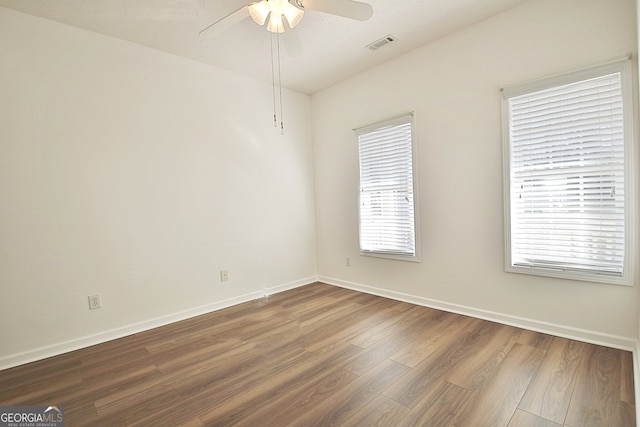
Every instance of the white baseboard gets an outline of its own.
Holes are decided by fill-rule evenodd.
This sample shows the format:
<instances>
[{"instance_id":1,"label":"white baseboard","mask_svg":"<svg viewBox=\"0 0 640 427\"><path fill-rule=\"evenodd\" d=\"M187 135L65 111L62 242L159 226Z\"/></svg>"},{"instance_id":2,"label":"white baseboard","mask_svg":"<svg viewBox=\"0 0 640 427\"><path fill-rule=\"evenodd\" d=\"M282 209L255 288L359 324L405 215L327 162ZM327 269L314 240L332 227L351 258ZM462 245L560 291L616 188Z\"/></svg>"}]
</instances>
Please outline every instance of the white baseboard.
<instances>
[{"instance_id":1,"label":"white baseboard","mask_svg":"<svg viewBox=\"0 0 640 427\"><path fill-rule=\"evenodd\" d=\"M608 334L562 325L495 312L475 308L393 291L319 275L318 281L329 284L410 303L491 321L516 327L599 345L635 352L638 346L637 339Z\"/></svg>"},{"instance_id":2,"label":"white baseboard","mask_svg":"<svg viewBox=\"0 0 640 427\"><path fill-rule=\"evenodd\" d=\"M0 370L2 370L51 357L134 334L187 319L260 298L264 296L281 292L314 282L318 279L314 277L303 279L271 287L266 287L262 290L211 303L163 316L95 334L74 339L0 358Z\"/></svg>"},{"instance_id":3,"label":"white baseboard","mask_svg":"<svg viewBox=\"0 0 640 427\"><path fill-rule=\"evenodd\" d=\"M267 287L266 290L266 295L271 295L286 291L318 281L318 276L313 276L307 278L275 286Z\"/></svg>"}]
</instances>

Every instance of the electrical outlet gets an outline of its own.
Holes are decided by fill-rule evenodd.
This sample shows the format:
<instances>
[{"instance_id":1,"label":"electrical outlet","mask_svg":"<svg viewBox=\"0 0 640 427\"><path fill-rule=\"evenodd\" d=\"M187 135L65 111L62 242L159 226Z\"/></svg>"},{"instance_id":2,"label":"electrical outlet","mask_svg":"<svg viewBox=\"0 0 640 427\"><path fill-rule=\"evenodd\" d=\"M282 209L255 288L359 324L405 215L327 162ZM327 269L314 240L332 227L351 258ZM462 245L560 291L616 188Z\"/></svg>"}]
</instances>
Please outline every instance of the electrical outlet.
<instances>
[{"instance_id":1,"label":"electrical outlet","mask_svg":"<svg viewBox=\"0 0 640 427\"><path fill-rule=\"evenodd\" d=\"M96 295L92 295L88 296L89 308L91 310L97 309L101 308L100 294L94 294Z\"/></svg>"},{"instance_id":2,"label":"electrical outlet","mask_svg":"<svg viewBox=\"0 0 640 427\"><path fill-rule=\"evenodd\" d=\"M345 264L348 268L349 267L351 266L351 262L350 257L346 257Z\"/></svg>"},{"instance_id":3,"label":"electrical outlet","mask_svg":"<svg viewBox=\"0 0 640 427\"><path fill-rule=\"evenodd\" d=\"M226 270L221 270L220 273L220 279L222 282L227 281L228 281L228 271Z\"/></svg>"}]
</instances>

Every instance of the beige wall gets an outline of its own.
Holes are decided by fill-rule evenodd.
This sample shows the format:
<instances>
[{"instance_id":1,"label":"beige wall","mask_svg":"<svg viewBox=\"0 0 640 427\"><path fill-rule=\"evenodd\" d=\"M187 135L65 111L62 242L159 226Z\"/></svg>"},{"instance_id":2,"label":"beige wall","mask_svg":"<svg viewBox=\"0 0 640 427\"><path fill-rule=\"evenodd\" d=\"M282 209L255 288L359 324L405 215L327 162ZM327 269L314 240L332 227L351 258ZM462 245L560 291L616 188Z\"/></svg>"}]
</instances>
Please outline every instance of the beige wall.
<instances>
[{"instance_id":1,"label":"beige wall","mask_svg":"<svg viewBox=\"0 0 640 427\"><path fill-rule=\"evenodd\" d=\"M284 97L286 136L273 128L271 85L133 44L0 8L0 273L0 368L182 318L316 279L315 230L309 96L286 91ZM87 295L100 293L103 308L89 312ZM221 284L219 270L229 271L229 281Z\"/></svg>"},{"instance_id":2,"label":"beige wall","mask_svg":"<svg viewBox=\"0 0 640 427\"><path fill-rule=\"evenodd\" d=\"M321 278L332 283L528 327L630 348L638 337L638 288L504 273L501 117L499 87L610 61L637 51L635 0L535 0L432 43L312 96L318 244L318 268ZM357 216L357 147L352 129L408 111L415 111L418 152L418 183L422 262L418 264L359 256ZM351 257L351 267L347 267L344 258Z\"/></svg>"}]
</instances>

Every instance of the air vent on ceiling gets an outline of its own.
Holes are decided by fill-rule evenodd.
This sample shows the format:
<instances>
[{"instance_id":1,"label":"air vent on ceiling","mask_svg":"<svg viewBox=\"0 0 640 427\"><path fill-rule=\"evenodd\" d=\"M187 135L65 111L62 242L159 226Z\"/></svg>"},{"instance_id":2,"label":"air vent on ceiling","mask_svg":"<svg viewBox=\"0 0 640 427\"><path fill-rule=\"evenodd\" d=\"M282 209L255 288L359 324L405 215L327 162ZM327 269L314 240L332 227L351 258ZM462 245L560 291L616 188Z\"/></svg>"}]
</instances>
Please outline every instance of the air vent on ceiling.
<instances>
[{"instance_id":1,"label":"air vent on ceiling","mask_svg":"<svg viewBox=\"0 0 640 427\"><path fill-rule=\"evenodd\" d=\"M395 41L395 37L390 34L378 40L377 40L366 46L369 50L375 50L394 41Z\"/></svg>"}]
</instances>

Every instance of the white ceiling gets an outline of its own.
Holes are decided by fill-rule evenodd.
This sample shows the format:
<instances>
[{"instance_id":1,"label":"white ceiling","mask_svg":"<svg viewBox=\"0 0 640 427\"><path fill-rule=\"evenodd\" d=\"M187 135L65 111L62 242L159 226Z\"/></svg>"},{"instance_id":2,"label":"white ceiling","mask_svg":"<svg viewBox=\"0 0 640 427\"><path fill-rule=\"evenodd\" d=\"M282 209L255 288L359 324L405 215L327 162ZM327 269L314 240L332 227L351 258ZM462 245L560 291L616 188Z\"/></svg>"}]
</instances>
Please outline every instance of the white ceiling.
<instances>
[{"instance_id":1,"label":"white ceiling","mask_svg":"<svg viewBox=\"0 0 640 427\"><path fill-rule=\"evenodd\" d=\"M289 57L283 47L281 58L282 86L308 94L312 94L348 77L427 43L442 36L488 18L520 4L527 0L363 0L373 6L374 14L370 20L361 22L308 9L297 29L304 50L299 56ZM0 0L0 5L5 7L92 31L123 39L271 82L270 33L248 18L217 37L198 34L200 30L247 2L247 0ZM389 34L393 35L397 40L373 52L364 47Z\"/></svg>"}]
</instances>

